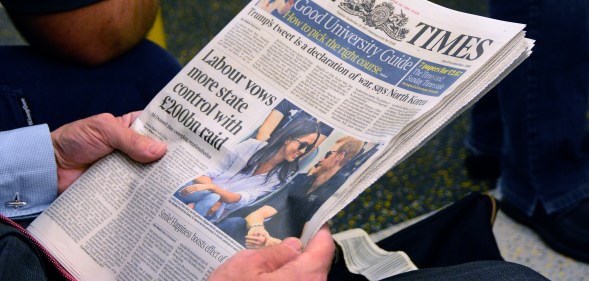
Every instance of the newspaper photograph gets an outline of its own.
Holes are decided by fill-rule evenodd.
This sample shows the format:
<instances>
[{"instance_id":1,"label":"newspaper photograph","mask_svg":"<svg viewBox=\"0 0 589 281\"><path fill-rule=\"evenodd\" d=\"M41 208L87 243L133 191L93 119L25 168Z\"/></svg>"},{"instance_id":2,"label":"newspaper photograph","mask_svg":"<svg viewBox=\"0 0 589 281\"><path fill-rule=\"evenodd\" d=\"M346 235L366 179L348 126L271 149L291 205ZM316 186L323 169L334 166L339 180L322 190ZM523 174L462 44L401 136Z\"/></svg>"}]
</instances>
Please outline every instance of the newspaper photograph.
<instances>
[{"instance_id":1,"label":"newspaper photograph","mask_svg":"<svg viewBox=\"0 0 589 281\"><path fill-rule=\"evenodd\" d=\"M168 152L161 160L150 164L138 164L117 151L97 162L27 229L79 280L205 280L213 270L238 251L245 248L260 248L276 244L286 237L300 237L305 244L319 228L388 170L401 161L476 100L529 55L533 42L523 36L524 25L498 21L453 11L426 1L377 0L299 0L277 1L260 0L251 2L163 88L144 110L132 127L139 132L167 143Z\"/></svg>"}]
</instances>

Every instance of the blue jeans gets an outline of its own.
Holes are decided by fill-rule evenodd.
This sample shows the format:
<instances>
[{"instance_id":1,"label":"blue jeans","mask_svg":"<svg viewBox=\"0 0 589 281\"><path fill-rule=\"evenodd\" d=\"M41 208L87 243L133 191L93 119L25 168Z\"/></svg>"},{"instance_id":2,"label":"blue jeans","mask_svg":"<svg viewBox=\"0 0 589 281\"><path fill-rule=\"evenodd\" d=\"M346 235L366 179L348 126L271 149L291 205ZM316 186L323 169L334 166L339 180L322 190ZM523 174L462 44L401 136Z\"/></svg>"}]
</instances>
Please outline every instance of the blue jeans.
<instances>
[{"instance_id":1,"label":"blue jeans","mask_svg":"<svg viewBox=\"0 0 589 281\"><path fill-rule=\"evenodd\" d=\"M64 124L96 114L106 112L117 116L133 111L142 110L161 89L177 74L181 67L177 60L166 51L148 40L143 40L135 47L120 57L96 67L86 67L44 56L29 46L0 46L0 131L8 130L35 124L47 123L52 131Z\"/></svg>"},{"instance_id":2,"label":"blue jeans","mask_svg":"<svg viewBox=\"0 0 589 281\"><path fill-rule=\"evenodd\" d=\"M587 108L589 89L589 53L587 49L589 42L589 3L585 0L573 0L564 2L556 0L528 0L524 1L490 0L490 14L494 18L527 24L527 37L537 40L531 57L505 78L497 87L474 106L472 112L472 126L466 141L467 147L477 153L496 155L501 154L501 175L498 184L505 198L530 216L539 204L550 214L563 210L589 197L589 140L586 132L587 124Z\"/></svg>"},{"instance_id":3,"label":"blue jeans","mask_svg":"<svg viewBox=\"0 0 589 281\"><path fill-rule=\"evenodd\" d=\"M217 223L217 227L230 236L239 243L245 247L245 237L248 232L246 222L243 217L227 217Z\"/></svg>"},{"instance_id":4,"label":"blue jeans","mask_svg":"<svg viewBox=\"0 0 589 281\"><path fill-rule=\"evenodd\" d=\"M220 200L220 196L217 194L206 190L194 192L183 196L181 192L184 188L195 183L194 181L190 181L181 187L175 192L174 196L185 204L189 204L191 203L195 204L193 210L202 216L213 222L217 220L223 212L225 207L225 203L222 203L220 208L214 213L209 215L208 213L215 203Z\"/></svg>"}]
</instances>

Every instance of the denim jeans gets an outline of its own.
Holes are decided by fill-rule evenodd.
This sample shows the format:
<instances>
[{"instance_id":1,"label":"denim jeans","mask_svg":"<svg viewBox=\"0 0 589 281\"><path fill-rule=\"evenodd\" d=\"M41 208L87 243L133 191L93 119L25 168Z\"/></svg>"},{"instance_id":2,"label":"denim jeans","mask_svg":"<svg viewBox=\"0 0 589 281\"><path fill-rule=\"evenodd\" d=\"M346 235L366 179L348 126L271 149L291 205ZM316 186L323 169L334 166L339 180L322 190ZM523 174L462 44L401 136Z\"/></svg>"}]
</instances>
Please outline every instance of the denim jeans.
<instances>
[{"instance_id":1,"label":"denim jeans","mask_svg":"<svg viewBox=\"0 0 589 281\"><path fill-rule=\"evenodd\" d=\"M243 217L227 217L217 223L217 227L230 236L239 243L245 247L245 237L248 233L246 221Z\"/></svg>"},{"instance_id":2,"label":"denim jeans","mask_svg":"<svg viewBox=\"0 0 589 281\"><path fill-rule=\"evenodd\" d=\"M497 87L474 106L472 112L471 127L466 142L467 147L476 153L496 155L501 154L501 175L498 184L504 198L531 216L538 203L550 214L570 207L589 196L589 141L587 133L587 108L589 89L589 7L588 0L559 1L555 0L527 0L523 1L501 0L490 0L490 13L493 18L527 24L527 37L536 40L532 55L502 81Z\"/></svg>"},{"instance_id":3,"label":"denim jeans","mask_svg":"<svg viewBox=\"0 0 589 281\"><path fill-rule=\"evenodd\" d=\"M202 216L213 222L219 219L220 216L224 210L226 204L222 202L219 209L213 214L209 215L208 213L215 203L220 200L220 196L218 194L205 190L194 192L184 196L180 193L184 188L195 183L194 181L190 181L184 185L175 192L174 196L185 204L189 204L191 203L195 204L193 210Z\"/></svg>"},{"instance_id":4,"label":"denim jeans","mask_svg":"<svg viewBox=\"0 0 589 281\"><path fill-rule=\"evenodd\" d=\"M104 64L92 67L81 66L42 55L29 46L0 46L0 131L8 130L35 124L47 123L52 131L64 124L99 113L108 112L116 116L143 109L151 100L180 70L181 66L173 56L157 45L147 40L143 40L135 47L123 55Z\"/></svg>"}]
</instances>

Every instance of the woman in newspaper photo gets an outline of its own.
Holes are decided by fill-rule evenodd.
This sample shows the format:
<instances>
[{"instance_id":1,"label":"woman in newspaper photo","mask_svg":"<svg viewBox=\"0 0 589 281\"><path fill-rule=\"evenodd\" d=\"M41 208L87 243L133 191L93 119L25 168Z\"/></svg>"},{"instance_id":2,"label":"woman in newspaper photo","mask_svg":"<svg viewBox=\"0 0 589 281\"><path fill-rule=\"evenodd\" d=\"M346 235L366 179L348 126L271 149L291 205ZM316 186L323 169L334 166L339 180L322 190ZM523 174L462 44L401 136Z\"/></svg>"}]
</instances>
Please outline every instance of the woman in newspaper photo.
<instances>
[{"instance_id":1,"label":"woman in newspaper photo","mask_svg":"<svg viewBox=\"0 0 589 281\"><path fill-rule=\"evenodd\" d=\"M306 173L299 174L282 189L263 202L243 209L230 215L217 223L218 227L237 241L249 248L260 248L280 243L282 239L292 236L300 237L306 224L324 202L338 190L348 178L353 171L346 168L362 154L363 142L349 136L345 136L336 140L321 160Z\"/></svg>"},{"instance_id":2,"label":"woman in newspaper photo","mask_svg":"<svg viewBox=\"0 0 589 281\"><path fill-rule=\"evenodd\" d=\"M260 141L254 138L250 138L238 144L218 163L217 167L189 182L180 188L174 196L201 215L213 222L219 219L225 210L232 211L248 205L278 189L286 183L294 173L299 170L299 160L313 149L319 137L318 123L307 119L302 119L291 122L286 126L277 130L267 141Z\"/></svg>"},{"instance_id":3,"label":"woman in newspaper photo","mask_svg":"<svg viewBox=\"0 0 589 281\"><path fill-rule=\"evenodd\" d=\"M269 13L271 13L275 11L280 15L284 15L285 14L292 8L294 4L294 0L259 0L258 4L257 5L264 10Z\"/></svg>"}]
</instances>

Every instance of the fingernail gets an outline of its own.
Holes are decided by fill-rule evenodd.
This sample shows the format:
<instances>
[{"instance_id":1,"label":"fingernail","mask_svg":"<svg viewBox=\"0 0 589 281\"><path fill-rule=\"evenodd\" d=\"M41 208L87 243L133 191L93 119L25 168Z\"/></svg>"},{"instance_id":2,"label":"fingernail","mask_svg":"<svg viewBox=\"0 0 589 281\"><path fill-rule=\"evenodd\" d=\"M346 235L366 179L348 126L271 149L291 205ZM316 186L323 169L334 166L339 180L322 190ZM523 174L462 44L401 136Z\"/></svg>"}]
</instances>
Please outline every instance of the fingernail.
<instances>
[{"instance_id":1,"label":"fingernail","mask_svg":"<svg viewBox=\"0 0 589 281\"><path fill-rule=\"evenodd\" d=\"M301 252L302 250L302 244L300 240L298 239L292 238L288 238L284 240L283 239L283 244L295 251L297 252Z\"/></svg>"},{"instance_id":2,"label":"fingernail","mask_svg":"<svg viewBox=\"0 0 589 281\"><path fill-rule=\"evenodd\" d=\"M165 145L165 143L157 141L155 141L148 147L148 151L152 154L159 154L161 150Z\"/></svg>"}]
</instances>

